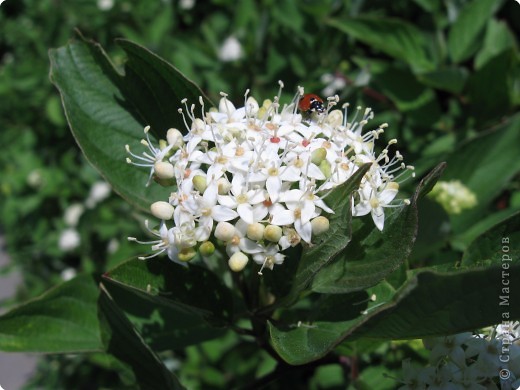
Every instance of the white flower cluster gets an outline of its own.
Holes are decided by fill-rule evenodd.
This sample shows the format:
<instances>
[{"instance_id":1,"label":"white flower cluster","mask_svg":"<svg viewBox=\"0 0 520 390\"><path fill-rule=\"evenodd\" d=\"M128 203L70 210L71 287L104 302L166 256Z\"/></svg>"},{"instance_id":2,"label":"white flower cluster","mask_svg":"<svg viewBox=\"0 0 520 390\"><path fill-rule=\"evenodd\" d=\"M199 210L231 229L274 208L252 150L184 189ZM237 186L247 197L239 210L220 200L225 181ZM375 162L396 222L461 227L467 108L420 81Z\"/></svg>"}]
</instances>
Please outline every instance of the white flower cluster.
<instances>
[{"instance_id":1,"label":"white flower cluster","mask_svg":"<svg viewBox=\"0 0 520 390\"><path fill-rule=\"evenodd\" d=\"M450 336L424 340L425 347L431 351L429 359L430 365L426 367L413 367L409 359L403 361L403 385L398 390L427 389L448 389L459 390L470 389L474 390L509 389L520 389L520 356L519 331L518 323L509 323L500 325L482 334L463 333Z\"/></svg>"},{"instance_id":2,"label":"white flower cluster","mask_svg":"<svg viewBox=\"0 0 520 390\"><path fill-rule=\"evenodd\" d=\"M353 215L358 216L371 214L377 228L382 230L384 225L384 208L403 205L402 201L391 205L398 191L398 177L413 166L405 166L398 151L391 159L386 148L376 154L373 143L384 131L385 125L381 125L378 129L363 133L363 128L373 116L372 110L358 108L353 119L348 121L347 114L348 104L341 110L333 110L339 98L329 98L326 109L320 112L298 113L298 102L304 90L300 88L292 103L281 107L278 96L272 100L265 100L261 105L246 92L244 107L236 108L223 92L218 108L206 112L201 98L202 109L199 118L195 112L195 104L178 110L184 116L187 132L184 136L178 129L168 129L167 140L159 141L159 147L154 146L149 137L149 127L145 128L146 139L141 142L150 150L140 155L133 154L127 144L128 163L150 168L150 178L163 185L177 185L168 200L156 202L150 206L152 214L162 220L159 231L149 230L159 238L149 242L130 240L150 245L155 253L143 259L165 252L174 261L183 263L193 258L198 250L204 256L209 256L218 247L225 248L232 271L242 271L250 258L261 266L260 275L264 267L271 269L285 260L282 251L303 241L311 246L314 236L324 233L329 227L329 221L323 213L334 214L323 199L332 189L348 180L361 164L372 163L371 168L364 178L354 200Z\"/></svg>"}]
</instances>

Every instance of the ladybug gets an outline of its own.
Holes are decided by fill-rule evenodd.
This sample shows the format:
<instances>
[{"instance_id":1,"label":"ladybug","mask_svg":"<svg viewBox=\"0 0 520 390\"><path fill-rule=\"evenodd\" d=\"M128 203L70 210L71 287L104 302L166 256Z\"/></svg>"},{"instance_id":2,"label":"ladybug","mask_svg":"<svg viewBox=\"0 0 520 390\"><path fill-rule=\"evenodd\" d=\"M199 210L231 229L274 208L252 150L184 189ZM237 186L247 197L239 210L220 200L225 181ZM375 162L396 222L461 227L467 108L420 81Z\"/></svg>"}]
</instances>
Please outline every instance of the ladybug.
<instances>
[{"instance_id":1,"label":"ladybug","mask_svg":"<svg viewBox=\"0 0 520 390\"><path fill-rule=\"evenodd\" d=\"M315 94L309 93L302 96L299 101L298 106L299 110L304 113L309 114L316 112L321 114L325 112L325 108L323 104L323 99Z\"/></svg>"}]
</instances>

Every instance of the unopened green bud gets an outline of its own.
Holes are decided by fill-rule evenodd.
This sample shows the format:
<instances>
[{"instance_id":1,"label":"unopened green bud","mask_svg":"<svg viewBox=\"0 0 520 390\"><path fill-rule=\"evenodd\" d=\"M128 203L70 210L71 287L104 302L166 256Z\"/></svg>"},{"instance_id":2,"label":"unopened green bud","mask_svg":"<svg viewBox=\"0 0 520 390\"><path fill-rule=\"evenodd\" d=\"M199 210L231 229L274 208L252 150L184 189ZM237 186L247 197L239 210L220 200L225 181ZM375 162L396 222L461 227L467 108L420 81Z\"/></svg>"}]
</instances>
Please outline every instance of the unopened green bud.
<instances>
[{"instance_id":1,"label":"unopened green bud","mask_svg":"<svg viewBox=\"0 0 520 390\"><path fill-rule=\"evenodd\" d=\"M205 176L199 175L195 175L192 180L194 187L202 194L206 190L207 186L207 181Z\"/></svg>"},{"instance_id":2,"label":"unopened green bud","mask_svg":"<svg viewBox=\"0 0 520 390\"><path fill-rule=\"evenodd\" d=\"M174 211L175 210L173 206L167 202L162 201L158 201L158 202L153 203L150 208L152 215L153 215L159 219L164 220L168 220L172 219Z\"/></svg>"},{"instance_id":3,"label":"unopened green bud","mask_svg":"<svg viewBox=\"0 0 520 390\"><path fill-rule=\"evenodd\" d=\"M324 233L329 230L330 225L329 221L326 217L322 216L319 216L311 220L312 231L313 235L318 236Z\"/></svg>"},{"instance_id":4,"label":"unopened green bud","mask_svg":"<svg viewBox=\"0 0 520 390\"><path fill-rule=\"evenodd\" d=\"M264 234L264 238L269 241L274 242L278 242L282 236L282 228L278 226L274 225L269 225L265 227Z\"/></svg>"},{"instance_id":5,"label":"unopened green bud","mask_svg":"<svg viewBox=\"0 0 520 390\"><path fill-rule=\"evenodd\" d=\"M191 260L196 256L196 252L194 248L192 247L188 247L190 248L184 248L179 251L178 255L178 259L182 262L187 262Z\"/></svg>"},{"instance_id":6,"label":"unopened green bud","mask_svg":"<svg viewBox=\"0 0 520 390\"><path fill-rule=\"evenodd\" d=\"M324 161L327 155L327 152L325 148L318 148L314 150L311 155L311 162L319 166L322 161Z\"/></svg>"},{"instance_id":7,"label":"unopened green bud","mask_svg":"<svg viewBox=\"0 0 520 390\"><path fill-rule=\"evenodd\" d=\"M239 272L243 270L247 264L249 259L248 258L244 253L240 252L236 252L229 258L228 263L229 266L231 270L235 272Z\"/></svg>"},{"instance_id":8,"label":"unopened green bud","mask_svg":"<svg viewBox=\"0 0 520 390\"><path fill-rule=\"evenodd\" d=\"M209 241L205 241L199 246L199 250L200 254L204 257L208 257L212 255L215 251L215 247L213 243Z\"/></svg>"},{"instance_id":9,"label":"unopened green bud","mask_svg":"<svg viewBox=\"0 0 520 390\"><path fill-rule=\"evenodd\" d=\"M319 168L323 174L324 174L327 179L331 177L332 173L331 165L329 161L328 160L324 160L319 164Z\"/></svg>"},{"instance_id":10,"label":"unopened green bud","mask_svg":"<svg viewBox=\"0 0 520 390\"><path fill-rule=\"evenodd\" d=\"M247 233L246 233L248 238L254 241L258 241L262 239L264 234L265 226L259 222L248 225L247 229Z\"/></svg>"}]
</instances>

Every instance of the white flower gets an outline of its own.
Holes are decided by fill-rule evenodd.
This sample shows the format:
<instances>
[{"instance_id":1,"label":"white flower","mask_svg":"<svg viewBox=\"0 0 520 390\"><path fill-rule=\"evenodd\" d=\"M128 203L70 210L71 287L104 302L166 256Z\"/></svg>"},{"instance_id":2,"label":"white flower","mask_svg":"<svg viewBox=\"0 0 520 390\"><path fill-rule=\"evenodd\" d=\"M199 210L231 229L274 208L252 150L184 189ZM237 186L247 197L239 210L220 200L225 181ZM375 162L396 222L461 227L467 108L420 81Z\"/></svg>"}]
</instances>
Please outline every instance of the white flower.
<instances>
[{"instance_id":1,"label":"white flower","mask_svg":"<svg viewBox=\"0 0 520 390\"><path fill-rule=\"evenodd\" d=\"M98 0L97 3L97 7L102 11L107 11L113 8L114 4L114 0Z\"/></svg>"},{"instance_id":2,"label":"white flower","mask_svg":"<svg viewBox=\"0 0 520 390\"><path fill-rule=\"evenodd\" d=\"M168 198L153 205L154 215L162 220L160 232L151 232L162 239L149 242L155 254L165 252L175 261L176 256L186 261L194 257L192 251L208 240L216 247L224 248L231 259L237 252L250 257L264 269L283 262L284 256L281 252L304 241L311 246L313 237L328 230L328 218L323 213L334 214L326 202L326 196L331 190L347 181L363 163L371 163L371 168L363 180L354 202L354 216L371 214L377 228L382 230L384 225L384 208L399 206L406 202L393 203L398 189L399 176L396 172L411 169L402 163L402 157L397 151L391 160L388 156L388 146L379 154L374 154L374 142L384 130L385 125L364 134L363 129L374 114L369 108L357 122L357 113L349 123L347 111L331 110L339 98L328 99L327 110L304 122L297 111L298 101L304 90L300 89L291 104L281 105L279 95L260 104L246 92L243 106L235 106L223 92L217 108L205 111L201 97L201 115L195 114L195 105L188 106L186 99L182 101L185 109L179 109L187 129L182 139L179 130L169 128L166 141L159 141L159 147L154 146L149 136L149 127L145 128L146 139L141 142L149 150L139 156L127 151L136 162L129 160L132 164L150 168L150 177L164 185L176 185ZM236 255L229 264L234 270L241 270L246 264L242 255Z\"/></svg>"},{"instance_id":3,"label":"white flower","mask_svg":"<svg viewBox=\"0 0 520 390\"><path fill-rule=\"evenodd\" d=\"M102 181L97 181L99 182L94 183L91 189L88 197L85 202L86 208L93 208L99 203L106 199L110 195L111 189L110 185L106 182Z\"/></svg>"},{"instance_id":4,"label":"white flower","mask_svg":"<svg viewBox=\"0 0 520 390\"><path fill-rule=\"evenodd\" d=\"M62 231L60 235L58 245L61 250L65 252L69 252L77 248L80 244L81 239L78 231L73 228L69 228Z\"/></svg>"},{"instance_id":5,"label":"white flower","mask_svg":"<svg viewBox=\"0 0 520 390\"><path fill-rule=\"evenodd\" d=\"M71 205L65 210L64 216L64 220L67 225L71 227L75 227L78 223L80 218L84 211L84 206L79 203L75 203Z\"/></svg>"},{"instance_id":6,"label":"white flower","mask_svg":"<svg viewBox=\"0 0 520 390\"><path fill-rule=\"evenodd\" d=\"M236 61L242 57L242 47L238 39L234 36L228 36L223 43L218 52L218 57L221 61L225 62Z\"/></svg>"}]
</instances>

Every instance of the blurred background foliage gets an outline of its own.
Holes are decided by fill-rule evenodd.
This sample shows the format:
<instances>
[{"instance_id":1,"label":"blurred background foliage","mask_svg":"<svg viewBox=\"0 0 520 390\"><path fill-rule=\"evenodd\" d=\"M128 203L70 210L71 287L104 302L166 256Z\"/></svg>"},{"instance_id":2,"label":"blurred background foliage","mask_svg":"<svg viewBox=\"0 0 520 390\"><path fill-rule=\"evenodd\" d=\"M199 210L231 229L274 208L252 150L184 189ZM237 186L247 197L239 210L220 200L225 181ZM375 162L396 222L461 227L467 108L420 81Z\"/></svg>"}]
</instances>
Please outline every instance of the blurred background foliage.
<instances>
[{"instance_id":1,"label":"blurred background foliage","mask_svg":"<svg viewBox=\"0 0 520 390\"><path fill-rule=\"evenodd\" d=\"M377 113L369 128L388 121L386 140L396 138L407 162L415 166L419 177L441 160L449 161L446 178L459 180L477 194L478 206L471 211L451 216L430 199L423 202L418 243L410 261L418 265L452 265L472 240L482 232L520 209L519 154L520 117L517 112L520 101L520 74L518 46L520 31L520 5L512 0L426 0L402 1L330 0L242 0L179 0L128 1L118 0L6 0L0 8L0 142L4 146L0 158L0 226L12 264L4 273L15 267L22 270L24 281L15 300L22 301L79 272L101 272L142 250L125 242L126 236L140 235L139 222L143 219L115 194L99 191L102 178L90 166L75 145L62 110L59 95L49 81L47 49L64 45L78 28L84 35L100 43L118 66L124 63L123 51L113 41L118 37L133 40L166 59L202 88L214 102L224 90L236 104L242 104L244 91L249 88L257 99L272 98L278 91L277 79L285 82L284 97L290 100L299 85L324 96L338 94L342 102L371 108ZM230 368L240 366L242 379L253 376L274 363L270 357L256 354L254 364L244 364L249 357L234 354L240 342L235 336L224 345L219 341L177 352L175 359L168 357L172 370L179 366L178 356L184 356L180 382L216 387L233 385ZM29 386L50 388L89 388L87 382L112 387L120 382L111 362L94 354L89 357L47 357ZM359 365L370 388L392 388L396 383L378 374L398 369L404 355L421 359L420 347L410 344L398 346L385 344L367 347ZM345 374L339 366L330 365L309 373L287 370L286 381L305 378L312 388L338 388ZM202 372L197 369L199 363L215 367ZM180 103L171 102L174 111Z\"/></svg>"}]
</instances>

